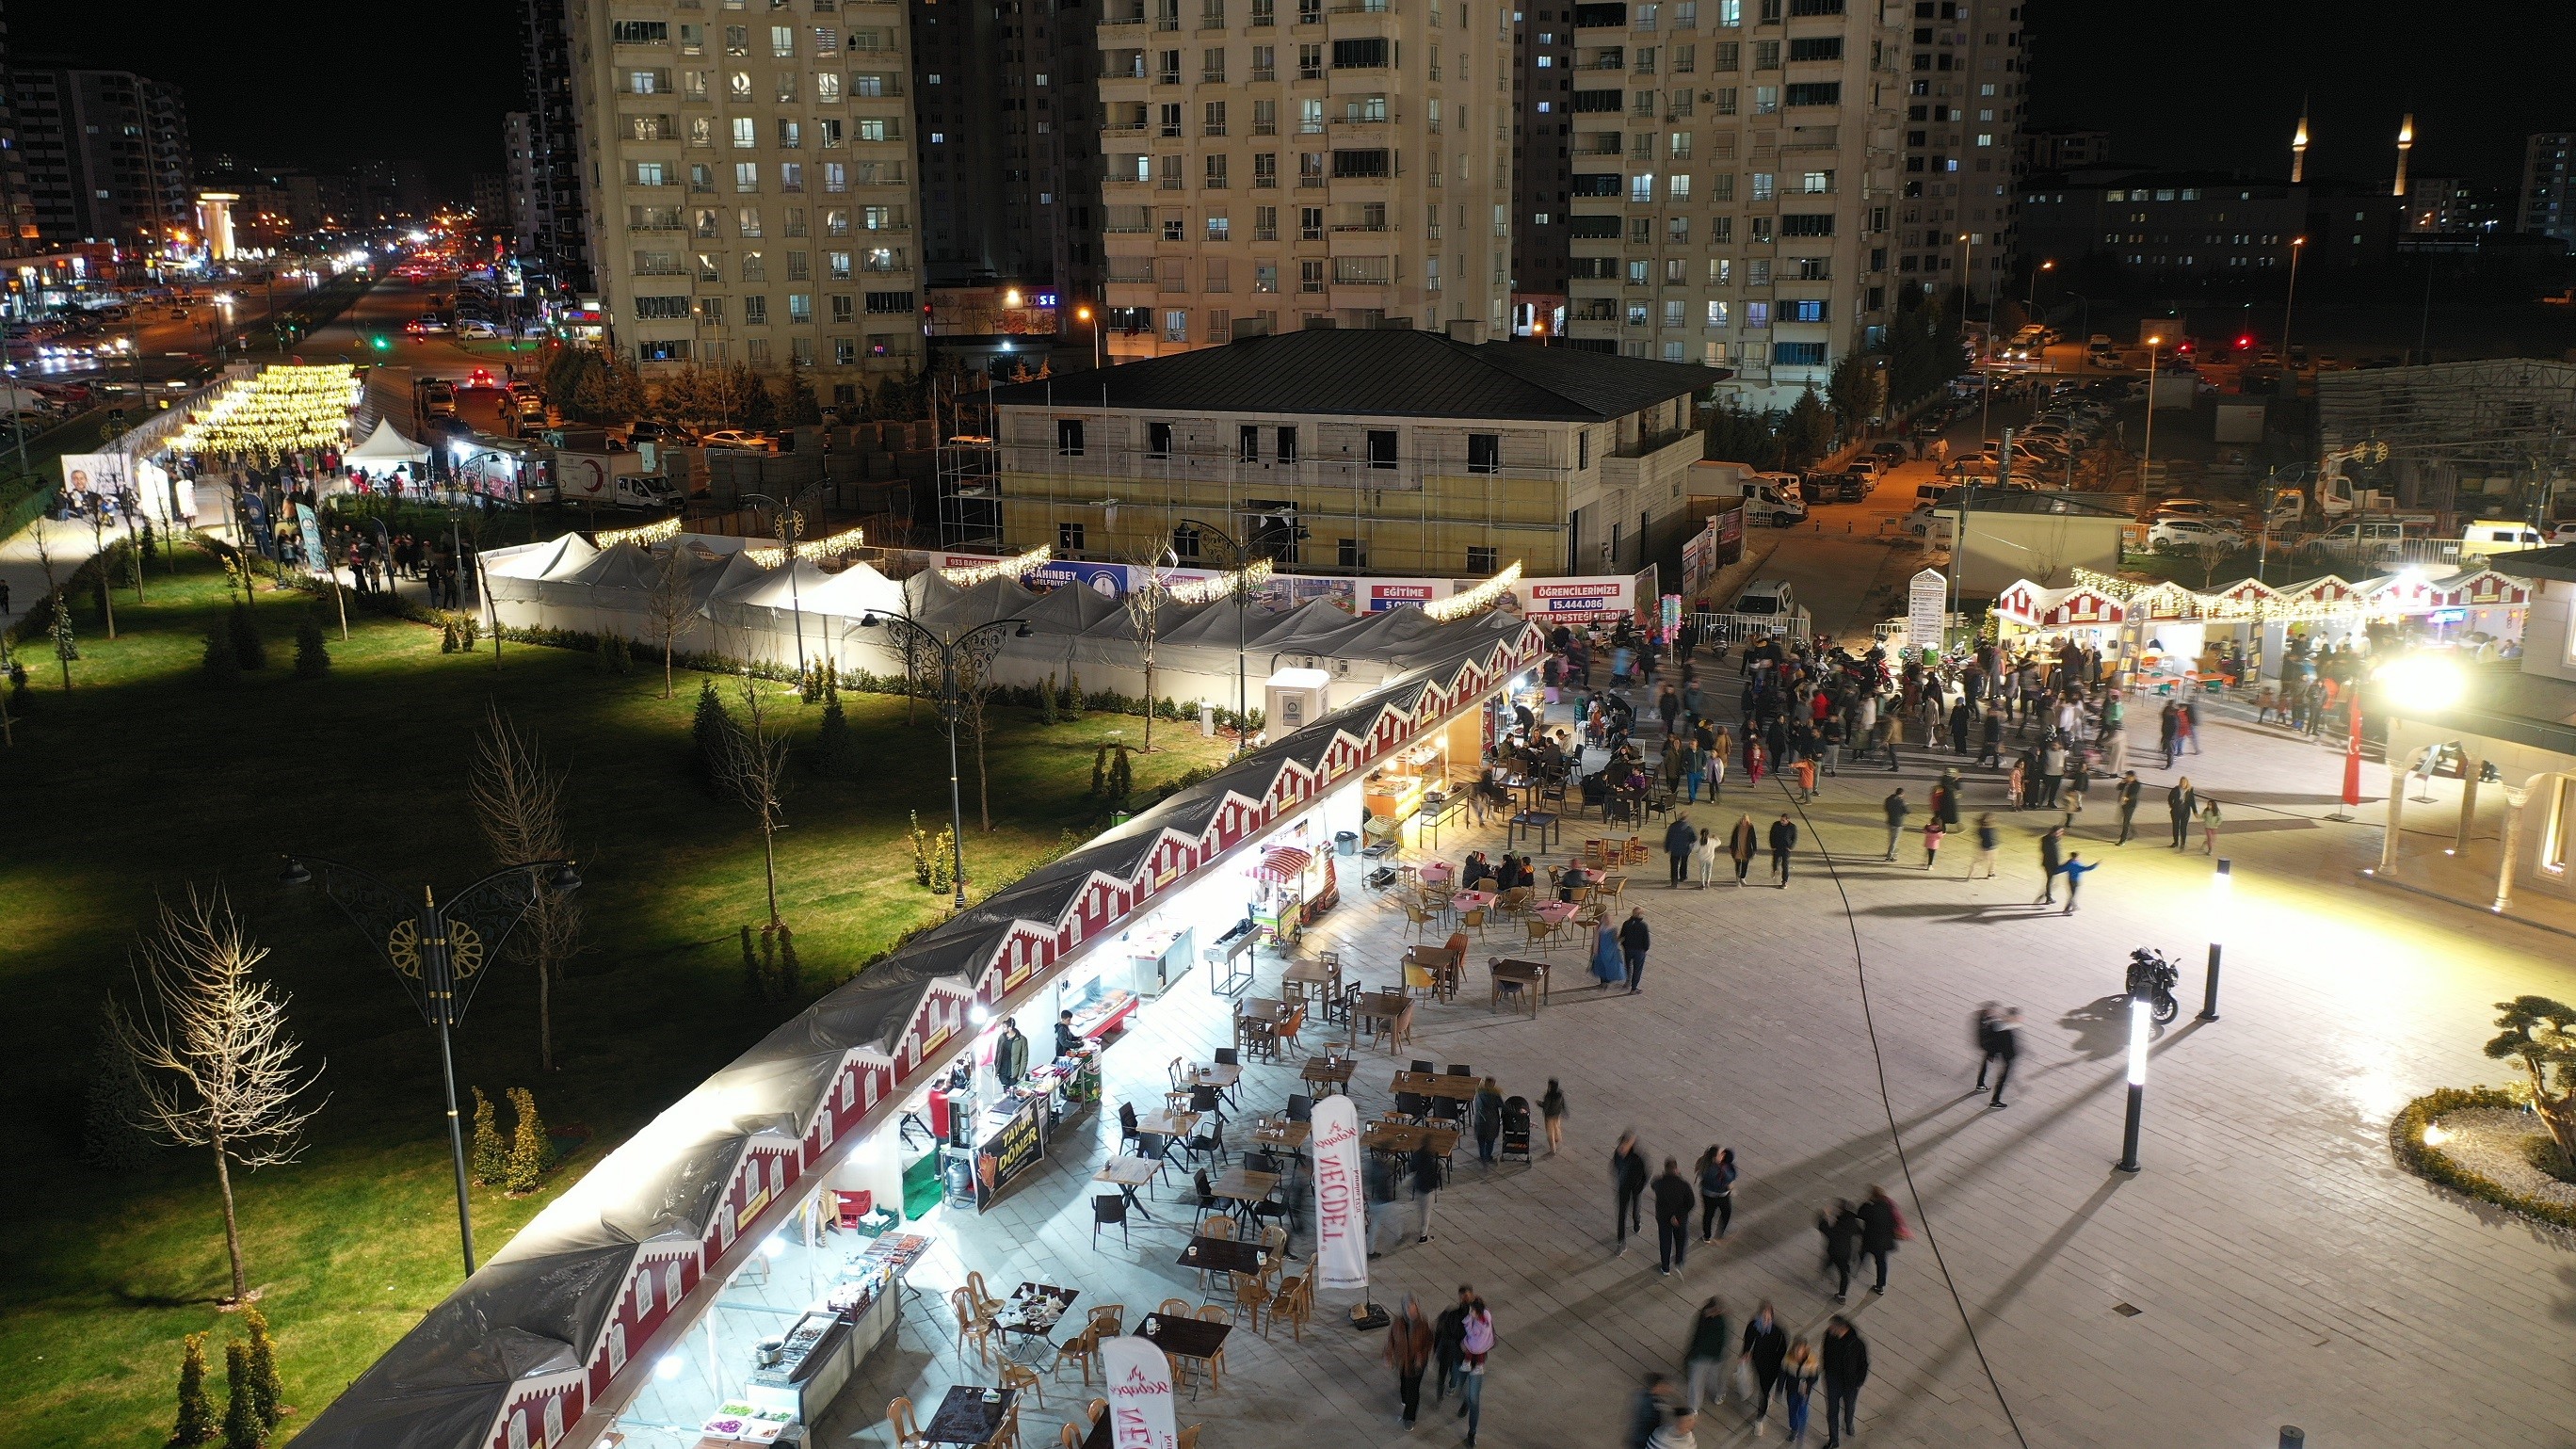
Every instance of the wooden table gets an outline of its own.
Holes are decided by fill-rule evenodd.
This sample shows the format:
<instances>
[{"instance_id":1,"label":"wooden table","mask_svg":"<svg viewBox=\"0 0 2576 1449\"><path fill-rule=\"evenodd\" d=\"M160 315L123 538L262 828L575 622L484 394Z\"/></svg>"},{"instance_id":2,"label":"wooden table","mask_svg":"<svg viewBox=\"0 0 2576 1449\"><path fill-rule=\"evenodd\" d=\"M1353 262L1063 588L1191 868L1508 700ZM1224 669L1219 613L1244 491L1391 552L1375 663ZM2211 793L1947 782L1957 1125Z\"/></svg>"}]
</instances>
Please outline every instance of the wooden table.
<instances>
[{"instance_id":1,"label":"wooden table","mask_svg":"<svg viewBox=\"0 0 2576 1449\"><path fill-rule=\"evenodd\" d=\"M976 1446L987 1445L1001 1432L1019 1391L1003 1388L994 1402L988 1404L983 1397L987 1391L983 1386L959 1385L950 1387L936 1411L922 1427L922 1436L928 1443Z\"/></svg>"},{"instance_id":2,"label":"wooden table","mask_svg":"<svg viewBox=\"0 0 2576 1449\"><path fill-rule=\"evenodd\" d=\"M1233 1326L1229 1323L1159 1314L1147 1315L1139 1335L1175 1359L1206 1364L1220 1351ZM1198 1396L1197 1375L1192 1374L1193 1400Z\"/></svg>"},{"instance_id":3,"label":"wooden table","mask_svg":"<svg viewBox=\"0 0 2576 1449\"><path fill-rule=\"evenodd\" d=\"M1444 996L1455 997L1464 951L1453 947L1416 944L1406 948L1402 961L1405 966L1422 968L1431 975L1436 993Z\"/></svg>"},{"instance_id":4,"label":"wooden table","mask_svg":"<svg viewBox=\"0 0 2576 1449\"><path fill-rule=\"evenodd\" d=\"M1303 1084L1315 1089L1314 1096L1327 1095L1334 1091L1346 1091L1354 1064L1351 1060L1314 1057L1307 1060L1302 1077Z\"/></svg>"},{"instance_id":5,"label":"wooden table","mask_svg":"<svg viewBox=\"0 0 2576 1449\"><path fill-rule=\"evenodd\" d=\"M1527 830L1543 849L1554 848L1560 818L1554 813L1522 810L1514 813L1507 823L1507 848L1516 844L1521 831Z\"/></svg>"},{"instance_id":6,"label":"wooden table","mask_svg":"<svg viewBox=\"0 0 2576 1449\"><path fill-rule=\"evenodd\" d=\"M1213 1088L1219 1090L1230 1090L1240 1083L1242 1072L1239 1064L1219 1064L1197 1067L1192 1070L1187 1083L1192 1086Z\"/></svg>"},{"instance_id":7,"label":"wooden table","mask_svg":"<svg viewBox=\"0 0 2576 1449\"><path fill-rule=\"evenodd\" d=\"M1265 1119L1256 1124L1250 1139L1255 1146L1267 1149L1276 1149L1302 1154L1312 1137L1311 1123L1278 1119Z\"/></svg>"},{"instance_id":8,"label":"wooden table","mask_svg":"<svg viewBox=\"0 0 2576 1449\"><path fill-rule=\"evenodd\" d=\"M1193 1237L1176 1259L1178 1265L1204 1274L1213 1272L1253 1274L1261 1271L1264 1256L1257 1243L1227 1238Z\"/></svg>"},{"instance_id":9,"label":"wooden table","mask_svg":"<svg viewBox=\"0 0 2576 1449\"><path fill-rule=\"evenodd\" d=\"M1234 1017L1235 1046L1240 1051L1246 1044L1246 1025L1257 1023L1270 1029L1263 1036L1269 1040L1290 1013L1287 1005L1277 998L1246 997L1237 1002Z\"/></svg>"},{"instance_id":10,"label":"wooden table","mask_svg":"<svg viewBox=\"0 0 2576 1449\"><path fill-rule=\"evenodd\" d=\"M1005 1352L1015 1337L1024 1345L1034 1343L1052 1346L1052 1333L1080 1295L1076 1290L1024 1280L1005 1302L1004 1309L992 1318L991 1326L1005 1337ZM1052 1301L1053 1318L1047 1317L1040 1305Z\"/></svg>"},{"instance_id":11,"label":"wooden table","mask_svg":"<svg viewBox=\"0 0 2576 1449\"><path fill-rule=\"evenodd\" d=\"M1453 894L1451 902L1454 909L1461 912L1490 908L1498 898L1495 893L1479 889L1459 890Z\"/></svg>"},{"instance_id":12,"label":"wooden table","mask_svg":"<svg viewBox=\"0 0 2576 1449\"><path fill-rule=\"evenodd\" d=\"M1498 1009L1502 994L1500 988L1504 982L1518 983L1521 988L1519 994L1528 1002L1530 1015L1534 1018L1546 999L1550 972L1546 963L1519 958L1508 958L1491 963L1489 967L1492 982L1489 1009Z\"/></svg>"},{"instance_id":13,"label":"wooden table","mask_svg":"<svg viewBox=\"0 0 2576 1449\"><path fill-rule=\"evenodd\" d=\"M1288 965L1282 972L1282 996L1305 996L1315 994L1329 995L1339 990L1342 976L1338 968L1314 961L1301 960Z\"/></svg>"},{"instance_id":14,"label":"wooden table","mask_svg":"<svg viewBox=\"0 0 2576 1449\"><path fill-rule=\"evenodd\" d=\"M1200 1114L1194 1112L1166 1110L1149 1114L1140 1114L1137 1125L1141 1133L1165 1136L1181 1141L1186 1141L1200 1120Z\"/></svg>"},{"instance_id":15,"label":"wooden table","mask_svg":"<svg viewBox=\"0 0 2576 1449\"><path fill-rule=\"evenodd\" d=\"M1356 1002L1353 1009L1351 1042L1355 1049L1362 1024L1380 1021L1387 1022L1386 1038L1390 1052L1396 1044L1409 1040L1411 1023L1411 1001L1400 993L1374 992L1363 994Z\"/></svg>"},{"instance_id":16,"label":"wooden table","mask_svg":"<svg viewBox=\"0 0 2576 1449\"><path fill-rule=\"evenodd\" d=\"M1575 903L1551 900L1539 904L1532 909L1532 915L1552 926L1560 926L1573 918L1579 909Z\"/></svg>"},{"instance_id":17,"label":"wooden table","mask_svg":"<svg viewBox=\"0 0 2576 1449\"><path fill-rule=\"evenodd\" d=\"M1254 1172L1236 1166L1228 1170L1211 1184L1212 1196L1232 1200L1246 1207L1265 1200L1278 1185L1280 1178L1278 1174Z\"/></svg>"},{"instance_id":18,"label":"wooden table","mask_svg":"<svg viewBox=\"0 0 2576 1449\"><path fill-rule=\"evenodd\" d=\"M1421 880L1427 884L1442 884L1451 880L1455 873L1455 867L1446 862L1435 861L1421 866L1418 873Z\"/></svg>"},{"instance_id":19,"label":"wooden table","mask_svg":"<svg viewBox=\"0 0 2576 1449\"><path fill-rule=\"evenodd\" d=\"M1436 1154L1445 1158L1454 1151L1460 1136L1458 1128L1381 1122L1366 1123L1360 1136L1365 1150L1385 1152L1407 1157L1427 1143Z\"/></svg>"},{"instance_id":20,"label":"wooden table","mask_svg":"<svg viewBox=\"0 0 2576 1449\"><path fill-rule=\"evenodd\" d=\"M1118 1187L1130 1207L1143 1217L1153 1221L1153 1215L1144 1208L1136 1192L1137 1188L1150 1184L1165 1165L1154 1159L1130 1156L1112 1157L1095 1175L1094 1181L1112 1184Z\"/></svg>"},{"instance_id":21,"label":"wooden table","mask_svg":"<svg viewBox=\"0 0 2576 1449\"><path fill-rule=\"evenodd\" d=\"M1392 1090L1400 1094L1408 1093L1463 1102L1472 1101L1482 1086L1477 1077L1401 1071L1394 1074Z\"/></svg>"}]
</instances>

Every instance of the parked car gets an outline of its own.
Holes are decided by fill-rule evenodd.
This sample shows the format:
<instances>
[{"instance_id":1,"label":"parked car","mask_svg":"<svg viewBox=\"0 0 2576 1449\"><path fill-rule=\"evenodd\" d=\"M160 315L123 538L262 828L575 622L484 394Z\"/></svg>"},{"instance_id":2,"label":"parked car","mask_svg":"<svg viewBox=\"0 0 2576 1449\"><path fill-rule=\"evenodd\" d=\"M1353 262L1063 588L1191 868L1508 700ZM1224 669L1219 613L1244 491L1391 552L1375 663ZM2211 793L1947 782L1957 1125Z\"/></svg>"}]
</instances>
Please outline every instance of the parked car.
<instances>
[{"instance_id":1,"label":"parked car","mask_svg":"<svg viewBox=\"0 0 2576 1449\"><path fill-rule=\"evenodd\" d=\"M697 441L701 448L772 452L776 451L776 440L764 435L737 429L723 429L701 435Z\"/></svg>"},{"instance_id":2,"label":"parked car","mask_svg":"<svg viewBox=\"0 0 2576 1449\"><path fill-rule=\"evenodd\" d=\"M486 319L470 317L460 321L456 330L460 336L470 338L498 338L508 335L499 327Z\"/></svg>"},{"instance_id":3,"label":"parked car","mask_svg":"<svg viewBox=\"0 0 2576 1449\"><path fill-rule=\"evenodd\" d=\"M2229 548L2241 548L2247 543L2243 531L2225 520L2175 517L2163 517L2152 521L2148 529L2148 543L2151 550L2162 552L2198 547L2213 542Z\"/></svg>"}]
</instances>

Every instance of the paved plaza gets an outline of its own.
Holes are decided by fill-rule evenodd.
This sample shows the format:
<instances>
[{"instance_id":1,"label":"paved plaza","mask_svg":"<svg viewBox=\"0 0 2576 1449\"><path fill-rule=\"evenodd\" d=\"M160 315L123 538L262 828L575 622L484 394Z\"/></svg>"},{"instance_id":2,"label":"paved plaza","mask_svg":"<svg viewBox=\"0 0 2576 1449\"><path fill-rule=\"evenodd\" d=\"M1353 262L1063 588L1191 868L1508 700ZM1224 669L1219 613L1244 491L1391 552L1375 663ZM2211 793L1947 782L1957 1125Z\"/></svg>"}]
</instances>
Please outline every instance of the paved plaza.
<instances>
[{"instance_id":1,"label":"paved plaza","mask_svg":"<svg viewBox=\"0 0 2576 1449\"><path fill-rule=\"evenodd\" d=\"M2030 1445L2269 1446L2292 1423L2315 1445L2576 1444L2576 1257L2566 1239L2441 1193L2395 1168L2384 1139L2393 1112L2431 1087L2503 1079L2480 1054L2496 1000L2524 991L2576 994L2563 937L2352 880L2378 854L2377 804L2331 823L2340 758L2272 731L2219 719L2183 770L2226 803L2235 902L2214 908L2209 857L2165 848L2164 770L2153 770L2139 838L2114 849L2105 788L2077 823L2075 849L2101 861L2074 916L2036 908L2038 815L2007 814L2001 878L1964 881L1970 852L1956 836L1927 878L1915 834L1887 865L1878 802L1895 781L1920 805L1946 753L1826 779L1814 803L1795 807L1774 781L1685 813L1714 828L1793 811L1804 837L1789 886L1667 890L1661 852L1628 885L1656 932L1642 996L1599 992L1569 947L1552 1003L1535 1019L1487 1011L1480 960L1516 950L1500 933L1475 952L1461 999L1424 1008L1410 1056L1467 1064L1534 1102L1553 1074L1571 1102L1564 1155L1485 1169L1463 1145L1430 1244L1415 1244L1411 1203L1374 1272L1378 1303L1419 1292L1434 1312L1464 1281L1491 1302L1500 1328L1480 1444L1613 1446L1641 1372L1676 1368L1691 1310L1720 1294L1737 1322L1768 1297L1793 1333L1818 1334L1833 1307L1813 1224L1819 1206L1884 1183L1913 1223L1885 1297L1852 1296L1874 1369L1861 1398L1861 1443ZM1089 1172L1115 1147L1115 1102L1157 1103L1172 1056L1203 1060L1229 1040L1228 1003L1193 972L1107 1052L1108 1109L1075 1123L1032 1183L940 1245L899 1335L845 1392L819 1443L882 1443L888 1397L934 1403L945 1384L990 1378L958 1353L943 1291L975 1268L996 1285L1034 1277L1141 1314L1197 1285L1174 1261L1190 1211L1161 1191L1163 1221L1091 1244ZM1406 1443L1381 1335L1342 1322L1354 1295L1325 1293L1305 1337L1233 1335L1223 1389L1182 1405L1211 1448ZM1743 1170L1733 1234L1670 1279L1656 1275L1652 1240L1615 1255L1607 1156L1621 1129L1636 1128L1653 1160L1731 1145ZM2123 1108L2125 953L2144 943L2181 959L2186 1010L2155 1045L2138 1176L2114 1173ZM1345 903L1307 945L1338 947L1370 983L1392 983L1408 927L1391 902L1345 884ZM2027 1027L2007 1110L1971 1093L1970 1014L1989 998L2021 1006ZM1071 1376L1023 1424L1024 1442L1049 1445L1087 1394ZM2221 1021L2193 1022L2213 923L2227 936ZM1294 1064L1248 1068L1243 1111L1275 1110L1296 1087ZM1391 1105L1391 1058L1366 1054L1352 1087L1364 1115ZM1732 1405L1702 1418L1700 1444L1752 1442ZM1428 1407L1411 1440L1454 1444L1463 1426ZM1450 832L1442 856L1501 847L1498 830ZM1971 780L1967 819L2001 798L2001 784ZM1276 993L1278 960L1265 954L1256 994Z\"/></svg>"}]
</instances>

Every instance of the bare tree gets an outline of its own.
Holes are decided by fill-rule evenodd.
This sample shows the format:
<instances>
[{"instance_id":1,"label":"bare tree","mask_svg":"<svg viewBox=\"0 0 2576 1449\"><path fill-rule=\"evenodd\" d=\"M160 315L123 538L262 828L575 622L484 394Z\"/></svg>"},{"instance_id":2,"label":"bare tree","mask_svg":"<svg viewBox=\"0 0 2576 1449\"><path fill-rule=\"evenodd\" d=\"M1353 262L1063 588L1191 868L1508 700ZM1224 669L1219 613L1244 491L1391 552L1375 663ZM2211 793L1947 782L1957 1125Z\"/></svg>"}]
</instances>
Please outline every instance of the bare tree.
<instances>
[{"instance_id":1,"label":"bare tree","mask_svg":"<svg viewBox=\"0 0 2576 1449\"><path fill-rule=\"evenodd\" d=\"M782 824L782 802L789 742L784 731L774 726L755 681L745 678L741 691L744 715L727 735L717 766L717 783L755 816L763 838L769 924L774 929L781 924L777 901L774 839Z\"/></svg>"},{"instance_id":2,"label":"bare tree","mask_svg":"<svg viewBox=\"0 0 2576 1449\"><path fill-rule=\"evenodd\" d=\"M111 999L107 1031L117 1053L137 1081L134 1127L175 1145L212 1148L221 1192L234 1301L249 1292L230 1172L235 1163L249 1170L293 1161L301 1149L301 1130L324 1103L300 1101L320 1072L304 1073L294 1060L300 1044L285 1031L286 996L251 975L268 951L251 941L220 886L202 893L192 885L182 906L160 902L154 929L139 939L128 960L138 987L132 1006Z\"/></svg>"},{"instance_id":3,"label":"bare tree","mask_svg":"<svg viewBox=\"0 0 2576 1449\"><path fill-rule=\"evenodd\" d=\"M504 866L569 858L565 821L568 771L552 768L535 736L520 730L497 706L487 706L486 726L477 739L468 787L479 827L497 862ZM541 876L521 929L512 935L510 950L534 966L539 990L539 1051L541 1071L554 1071L551 1048L551 989L560 981L564 964L581 949L582 911L575 897L546 883Z\"/></svg>"},{"instance_id":4,"label":"bare tree","mask_svg":"<svg viewBox=\"0 0 2576 1449\"><path fill-rule=\"evenodd\" d=\"M1155 561L1150 557L1130 563L1130 577L1138 582L1121 601L1130 633L1139 646L1144 668L1145 688L1143 750L1149 754L1158 693L1156 652L1158 639L1174 600L1160 581Z\"/></svg>"},{"instance_id":5,"label":"bare tree","mask_svg":"<svg viewBox=\"0 0 2576 1449\"><path fill-rule=\"evenodd\" d=\"M2226 559L2238 551L2238 543L2214 532L2202 535L2191 544L2191 551L2200 565L2203 576L2202 588L2207 589L2212 584L2217 567Z\"/></svg>"},{"instance_id":6,"label":"bare tree","mask_svg":"<svg viewBox=\"0 0 2576 1449\"><path fill-rule=\"evenodd\" d=\"M645 601L646 618L665 654L665 699L673 696L673 656L677 638L688 629L696 617L696 603L689 582L692 571L683 548L675 541L655 567Z\"/></svg>"},{"instance_id":7,"label":"bare tree","mask_svg":"<svg viewBox=\"0 0 2576 1449\"><path fill-rule=\"evenodd\" d=\"M44 519L38 518L29 529L37 559L45 578L52 621L50 633L61 669L64 689L71 688L70 664L78 655L69 620L68 603L57 580L50 548L49 533Z\"/></svg>"}]
</instances>

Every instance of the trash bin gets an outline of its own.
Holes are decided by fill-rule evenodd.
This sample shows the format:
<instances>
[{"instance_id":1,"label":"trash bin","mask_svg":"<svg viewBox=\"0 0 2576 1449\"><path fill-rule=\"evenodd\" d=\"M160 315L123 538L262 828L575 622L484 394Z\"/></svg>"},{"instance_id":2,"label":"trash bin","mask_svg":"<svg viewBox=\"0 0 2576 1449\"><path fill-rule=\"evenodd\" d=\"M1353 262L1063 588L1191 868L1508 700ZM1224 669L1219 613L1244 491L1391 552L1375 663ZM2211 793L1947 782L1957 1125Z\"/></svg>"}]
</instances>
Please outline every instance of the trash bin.
<instances>
[{"instance_id":1,"label":"trash bin","mask_svg":"<svg viewBox=\"0 0 2576 1449\"><path fill-rule=\"evenodd\" d=\"M1345 856L1354 856L1357 852L1360 837L1356 831L1338 831L1334 837L1338 855Z\"/></svg>"},{"instance_id":2,"label":"trash bin","mask_svg":"<svg viewBox=\"0 0 2576 1449\"><path fill-rule=\"evenodd\" d=\"M1110 822L1113 827L1123 825L1132 818L1131 812L1124 810L1113 811Z\"/></svg>"}]
</instances>

